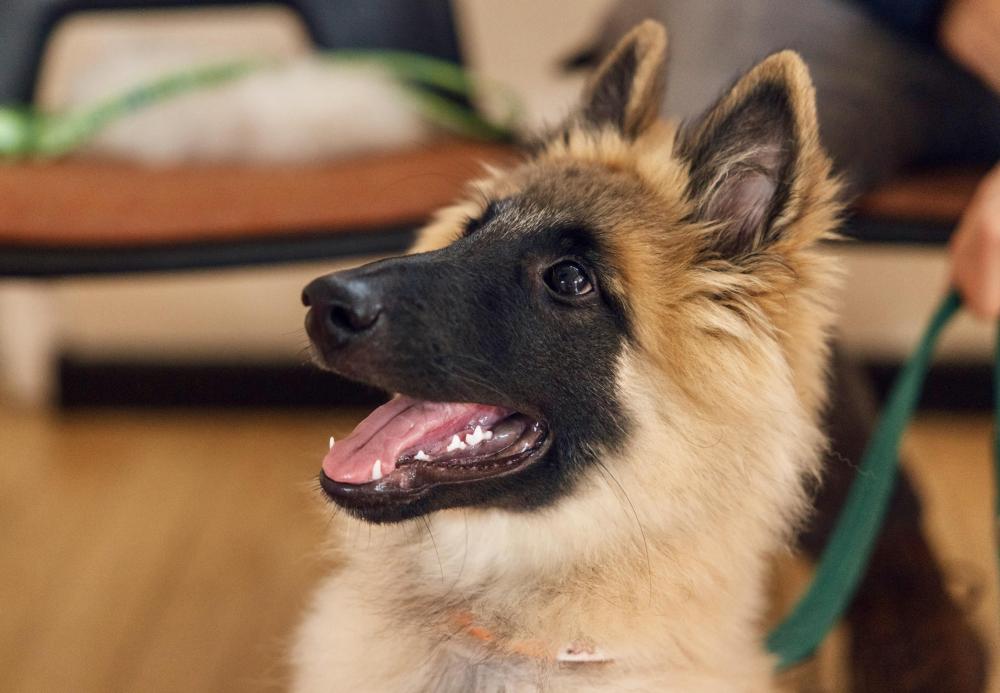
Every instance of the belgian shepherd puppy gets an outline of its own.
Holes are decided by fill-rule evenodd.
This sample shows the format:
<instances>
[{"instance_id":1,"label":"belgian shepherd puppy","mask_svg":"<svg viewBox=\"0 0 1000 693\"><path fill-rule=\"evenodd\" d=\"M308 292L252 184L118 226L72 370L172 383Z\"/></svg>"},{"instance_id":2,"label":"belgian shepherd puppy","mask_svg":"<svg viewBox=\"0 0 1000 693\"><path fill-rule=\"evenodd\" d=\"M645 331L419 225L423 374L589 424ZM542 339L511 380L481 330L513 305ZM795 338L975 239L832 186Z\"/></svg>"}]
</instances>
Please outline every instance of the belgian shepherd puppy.
<instances>
[{"instance_id":1,"label":"belgian shepherd puppy","mask_svg":"<svg viewBox=\"0 0 1000 693\"><path fill-rule=\"evenodd\" d=\"M399 394L332 447L322 464L321 488L355 522L376 525L319 592L294 648L296 691L342 691L773 691L773 661L762 645L769 559L789 542L808 505L806 483L817 474L825 443L820 428L836 266L816 245L833 234L838 211L829 162L819 144L813 91L805 64L791 51L772 55L747 73L698 120L677 129L658 120L666 39L662 26L648 21L630 32L596 70L575 113L511 171L493 171L472 186L467 199L441 212L423 232L413 254L322 277L306 287L307 327L319 363L341 374Z\"/></svg>"}]
</instances>

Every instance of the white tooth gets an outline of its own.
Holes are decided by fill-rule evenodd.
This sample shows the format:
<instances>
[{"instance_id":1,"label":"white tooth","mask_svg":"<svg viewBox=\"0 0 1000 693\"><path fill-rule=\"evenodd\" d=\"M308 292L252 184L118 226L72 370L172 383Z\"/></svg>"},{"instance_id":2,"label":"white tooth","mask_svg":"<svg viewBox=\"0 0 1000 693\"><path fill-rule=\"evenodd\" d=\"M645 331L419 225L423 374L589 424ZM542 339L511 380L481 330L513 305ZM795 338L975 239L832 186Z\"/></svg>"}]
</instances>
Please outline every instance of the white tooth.
<instances>
[{"instance_id":1,"label":"white tooth","mask_svg":"<svg viewBox=\"0 0 1000 693\"><path fill-rule=\"evenodd\" d=\"M494 434L491 430L487 430L484 434L484 440L488 441L492 439Z\"/></svg>"},{"instance_id":2,"label":"white tooth","mask_svg":"<svg viewBox=\"0 0 1000 693\"><path fill-rule=\"evenodd\" d=\"M383 475L382 473L381 460L377 459L374 464L372 470L372 480L376 480L381 479Z\"/></svg>"},{"instance_id":3,"label":"white tooth","mask_svg":"<svg viewBox=\"0 0 1000 693\"><path fill-rule=\"evenodd\" d=\"M447 452L464 449L467 447L465 443L463 443L457 434L454 434L451 441L446 449Z\"/></svg>"},{"instance_id":4,"label":"white tooth","mask_svg":"<svg viewBox=\"0 0 1000 693\"><path fill-rule=\"evenodd\" d=\"M429 461L430 457L422 450L419 450L415 455L414 459L420 461Z\"/></svg>"},{"instance_id":5,"label":"white tooth","mask_svg":"<svg viewBox=\"0 0 1000 693\"><path fill-rule=\"evenodd\" d=\"M473 433L466 435L465 442L469 445L474 446L486 439L481 426L477 425Z\"/></svg>"},{"instance_id":6,"label":"white tooth","mask_svg":"<svg viewBox=\"0 0 1000 693\"><path fill-rule=\"evenodd\" d=\"M335 440L333 436L330 436L329 441L329 449L333 449L333 448L335 444Z\"/></svg>"}]
</instances>

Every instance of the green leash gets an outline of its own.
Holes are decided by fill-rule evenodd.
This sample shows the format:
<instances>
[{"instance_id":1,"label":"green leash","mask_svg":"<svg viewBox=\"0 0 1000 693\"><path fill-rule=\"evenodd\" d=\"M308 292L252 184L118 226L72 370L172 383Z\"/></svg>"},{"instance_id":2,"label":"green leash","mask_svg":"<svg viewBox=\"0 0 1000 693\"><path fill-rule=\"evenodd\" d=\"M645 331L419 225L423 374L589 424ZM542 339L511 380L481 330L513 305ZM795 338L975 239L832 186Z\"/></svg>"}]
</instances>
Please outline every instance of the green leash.
<instances>
[{"instance_id":1,"label":"green leash","mask_svg":"<svg viewBox=\"0 0 1000 693\"><path fill-rule=\"evenodd\" d=\"M916 408L940 333L961 307L961 300L955 291L946 297L933 316L918 346L895 381L876 429L869 443L843 509L818 565L812 584L786 619L769 634L767 648L778 657L778 667L784 669L810 656L818 647L848 606L864 573L882 524L894 486L899 464L899 447L902 436ZM995 365L994 394L1000 404L1000 350ZM1000 439L994 435L994 460L1000 475ZM995 507L996 516L1000 518L1000 498Z\"/></svg>"}]
</instances>

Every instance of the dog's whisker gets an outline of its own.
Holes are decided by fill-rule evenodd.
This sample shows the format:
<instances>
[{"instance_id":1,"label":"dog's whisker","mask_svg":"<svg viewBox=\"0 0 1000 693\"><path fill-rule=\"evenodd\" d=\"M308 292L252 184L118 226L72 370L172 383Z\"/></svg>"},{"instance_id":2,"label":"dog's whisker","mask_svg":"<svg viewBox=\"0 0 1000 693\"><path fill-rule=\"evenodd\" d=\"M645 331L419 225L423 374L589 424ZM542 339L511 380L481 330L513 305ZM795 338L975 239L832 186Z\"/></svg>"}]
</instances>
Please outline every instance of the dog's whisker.
<instances>
[{"instance_id":1,"label":"dog's whisker","mask_svg":"<svg viewBox=\"0 0 1000 693\"><path fill-rule=\"evenodd\" d=\"M328 535L332 531L335 521L338 516L341 509L340 506L335 506L330 513L328 513L326 529Z\"/></svg>"},{"instance_id":2,"label":"dog's whisker","mask_svg":"<svg viewBox=\"0 0 1000 693\"><path fill-rule=\"evenodd\" d=\"M501 401L505 399L504 394L494 385L484 378L467 369L459 364L450 364L458 372L458 376L466 381L479 386L497 395Z\"/></svg>"},{"instance_id":3,"label":"dog's whisker","mask_svg":"<svg viewBox=\"0 0 1000 693\"><path fill-rule=\"evenodd\" d=\"M645 530L633 503L626 490L604 463L597 457L597 465L615 484L621 492L628 504L641 537L646 568L649 602L652 603L653 597L653 587L652 566L649 552L649 548Z\"/></svg>"},{"instance_id":4,"label":"dog's whisker","mask_svg":"<svg viewBox=\"0 0 1000 693\"><path fill-rule=\"evenodd\" d=\"M439 566L441 580L444 584L445 578L443 564L439 550L428 520L425 514L420 517L426 529L426 531L431 541Z\"/></svg>"},{"instance_id":5,"label":"dog's whisker","mask_svg":"<svg viewBox=\"0 0 1000 693\"><path fill-rule=\"evenodd\" d=\"M462 561L456 574L454 579L442 598L442 601L447 601L459 584L463 575L468 555L469 528L468 525L468 510L463 507L462 512L464 527L464 547Z\"/></svg>"}]
</instances>

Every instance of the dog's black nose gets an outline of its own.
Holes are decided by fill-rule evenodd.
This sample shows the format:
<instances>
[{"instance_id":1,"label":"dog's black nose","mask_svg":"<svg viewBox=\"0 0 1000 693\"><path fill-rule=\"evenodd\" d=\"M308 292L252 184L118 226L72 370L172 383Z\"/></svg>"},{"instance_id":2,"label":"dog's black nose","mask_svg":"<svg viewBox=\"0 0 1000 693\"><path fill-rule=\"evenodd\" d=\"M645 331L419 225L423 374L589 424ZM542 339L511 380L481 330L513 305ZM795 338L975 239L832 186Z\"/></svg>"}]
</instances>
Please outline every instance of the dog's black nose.
<instances>
[{"instance_id":1,"label":"dog's black nose","mask_svg":"<svg viewBox=\"0 0 1000 693\"><path fill-rule=\"evenodd\" d=\"M371 330L378 321L382 311L380 299L369 282L348 272L327 275L314 280L303 290L302 303L311 309L307 322L310 335L314 340L321 339L334 348L342 347L355 338Z\"/></svg>"}]
</instances>

